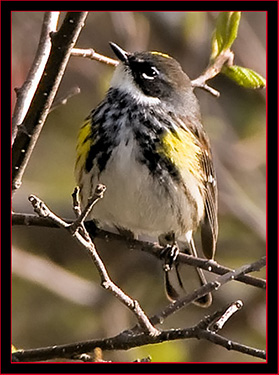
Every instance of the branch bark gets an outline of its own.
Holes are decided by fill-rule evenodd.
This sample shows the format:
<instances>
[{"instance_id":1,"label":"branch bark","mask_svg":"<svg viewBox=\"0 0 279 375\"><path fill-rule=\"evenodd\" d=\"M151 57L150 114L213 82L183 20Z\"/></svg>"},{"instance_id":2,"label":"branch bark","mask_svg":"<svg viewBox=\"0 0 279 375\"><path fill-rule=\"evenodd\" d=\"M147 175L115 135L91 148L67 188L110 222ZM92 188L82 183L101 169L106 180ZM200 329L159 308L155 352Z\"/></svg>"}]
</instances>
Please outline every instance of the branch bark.
<instances>
[{"instance_id":1,"label":"branch bark","mask_svg":"<svg viewBox=\"0 0 279 375\"><path fill-rule=\"evenodd\" d=\"M85 21L88 12L68 12L58 32L51 33L52 44L51 51L41 79L31 104L25 117L22 124L17 126L17 132L12 149L12 189L15 190L20 187L23 175L28 162L43 126L59 86L70 56L72 47L74 46Z\"/></svg>"}]
</instances>

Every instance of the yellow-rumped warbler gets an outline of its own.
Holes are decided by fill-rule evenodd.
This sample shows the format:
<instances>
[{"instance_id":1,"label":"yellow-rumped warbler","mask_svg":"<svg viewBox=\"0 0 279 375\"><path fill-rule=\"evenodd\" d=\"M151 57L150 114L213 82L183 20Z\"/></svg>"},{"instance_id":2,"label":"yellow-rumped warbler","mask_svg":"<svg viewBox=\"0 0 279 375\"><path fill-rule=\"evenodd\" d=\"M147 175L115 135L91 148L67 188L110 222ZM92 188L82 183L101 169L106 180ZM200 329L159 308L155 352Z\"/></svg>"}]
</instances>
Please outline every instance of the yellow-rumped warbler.
<instances>
[{"instance_id":1,"label":"yellow-rumped warbler","mask_svg":"<svg viewBox=\"0 0 279 375\"><path fill-rule=\"evenodd\" d=\"M107 189L104 197L94 208L88 219L96 222L103 228L115 228L132 232L136 238L143 236L159 239L159 243L172 250L178 242L179 249L197 256L192 235L200 225L203 251L207 258L214 258L218 230L217 215L217 193L216 178L208 139L202 125L198 101L193 92L190 80L176 60L166 54L155 52L126 52L114 43L110 43L112 49L119 60L105 99L89 114L80 130L77 145L76 177L80 190L81 204L83 208L99 182L106 185ZM172 300L176 300L185 291L178 270L179 265L172 253L173 262L165 268L165 283L167 296ZM196 301L199 305L208 306L211 302L211 294ZM206 282L203 271L197 270L202 285Z\"/></svg>"}]
</instances>

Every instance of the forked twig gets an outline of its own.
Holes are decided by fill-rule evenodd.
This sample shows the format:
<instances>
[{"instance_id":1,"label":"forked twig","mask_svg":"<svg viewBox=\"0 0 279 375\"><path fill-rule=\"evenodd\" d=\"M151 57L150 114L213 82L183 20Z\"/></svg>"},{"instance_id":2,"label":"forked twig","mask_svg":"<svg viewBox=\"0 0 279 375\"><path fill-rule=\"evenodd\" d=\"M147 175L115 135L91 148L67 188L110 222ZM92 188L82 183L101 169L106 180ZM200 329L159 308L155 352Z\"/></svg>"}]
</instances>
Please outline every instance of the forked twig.
<instances>
[{"instance_id":1,"label":"forked twig","mask_svg":"<svg viewBox=\"0 0 279 375\"><path fill-rule=\"evenodd\" d=\"M213 78L221 72L222 68L225 64L231 65L233 61L234 55L233 53L229 48L221 53L216 58L213 63L208 66L204 72L199 77L194 80L191 81L192 87L196 88L201 88L209 92L213 95L219 98L220 94L220 93L206 84L207 81Z\"/></svg>"},{"instance_id":2,"label":"forked twig","mask_svg":"<svg viewBox=\"0 0 279 375\"><path fill-rule=\"evenodd\" d=\"M34 195L29 196L29 200L33 206L35 212L40 216L46 217L51 220L59 226L67 230L77 241L80 244L85 248L93 261L100 275L102 287L109 290L113 294L134 313L142 330L152 336L156 336L161 333L153 326L144 312L141 308L138 302L127 295L111 280L105 267L90 237L83 224L84 221L95 204L102 198L105 191L105 185L98 184L93 195L93 196L89 198L88 203L82 212L80 209L76 189L73 195L75 214L80 213L76 220L72 223L69 224L55 214L48 208L44 202Z\"/></svg>"}]
</instances>

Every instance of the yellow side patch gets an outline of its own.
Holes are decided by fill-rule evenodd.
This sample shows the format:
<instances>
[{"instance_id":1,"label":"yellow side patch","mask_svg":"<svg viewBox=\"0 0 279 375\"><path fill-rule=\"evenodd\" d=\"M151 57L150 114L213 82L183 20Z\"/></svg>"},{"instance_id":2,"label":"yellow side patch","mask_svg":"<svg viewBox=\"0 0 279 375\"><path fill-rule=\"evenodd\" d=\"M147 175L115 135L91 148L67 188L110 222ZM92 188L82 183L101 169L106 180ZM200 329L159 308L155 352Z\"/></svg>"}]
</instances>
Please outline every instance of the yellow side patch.
<instances>
[{"instance_id":1,"label":"yellow side patch","mask_svg":"<svg viewBox=\"0 0 279 375\"><path fill-rule=\"evenodd\" d=\"M78 136L76 151L76 167L75 165L76 170L82 169L84 165L92 142L91 138L89 136L91 132L91 120L89 119L84 122L84 123L80 129Z\"/></svg>"},{"instance_id":2,"label":"yellow side patch","mask_svg":"<svg viewBox=\"0 0 279 375\"><path fill-rule=\"evenodd\" d=\"M161 56L165 58L170 58L172 57L167 54L155 51L152 51L151 54Z\"/></svg>"},{"instance_id":3,"label":"yellow side patch","mask_svg":"<svg viewBox=\"0 0 279 375\"><path fill-rule=\"evenodd\" d=\"M200 168L201 170L199 159L200 159L201 151L200 147L196 144L194 135L190 132L188 132L182 129L178 129L176 133L168 132L163 138L163 151L178 168L181 171L185 170L189 170L197 179L200 179Z\"/></svg>"}]
</instances>

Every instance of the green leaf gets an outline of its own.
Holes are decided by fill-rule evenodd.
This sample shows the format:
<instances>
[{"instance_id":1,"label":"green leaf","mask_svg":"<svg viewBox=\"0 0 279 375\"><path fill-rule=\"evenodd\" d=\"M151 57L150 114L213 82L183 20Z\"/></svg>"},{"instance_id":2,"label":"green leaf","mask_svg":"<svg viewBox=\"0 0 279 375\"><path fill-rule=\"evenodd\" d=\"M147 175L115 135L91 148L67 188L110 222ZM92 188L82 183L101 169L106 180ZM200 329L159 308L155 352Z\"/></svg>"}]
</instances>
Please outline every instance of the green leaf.
<instances>
[{"instance_id":1,"label":"green leaf","mask_svg":"<svg viewBox=\"0 0 279 375\"><path fill-rule=\"evenodd\" d=\"M237 84L246 88L250 88L255 89L264 88L266 85L266 80L261 75L254 71L250 69L234 65L232 66L223 66L221 72L237 83Z\"/></svg>"},{"instance_id":2,"label":"green leaf","mask_svg":"<svg viewBox=\"0 0 279 375\"><path fill-rule=\"evenodd\" d=\"M212 50L211 56L211 60L215 59L221 52L225 50L230 48L237 36L238 29L241 15L241 12L220 12L216 22L216 28L213 33L211 46Z\"/></svg>"}]
</instances>

